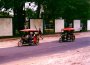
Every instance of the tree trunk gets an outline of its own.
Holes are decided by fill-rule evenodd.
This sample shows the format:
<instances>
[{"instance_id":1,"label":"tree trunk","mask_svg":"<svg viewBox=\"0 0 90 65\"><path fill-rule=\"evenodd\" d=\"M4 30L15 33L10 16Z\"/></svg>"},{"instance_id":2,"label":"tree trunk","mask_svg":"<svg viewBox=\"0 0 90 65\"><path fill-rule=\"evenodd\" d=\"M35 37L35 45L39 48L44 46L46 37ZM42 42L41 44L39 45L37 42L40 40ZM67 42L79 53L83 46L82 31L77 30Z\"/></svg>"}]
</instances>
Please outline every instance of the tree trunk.
<instances>
[{"instance_id":1,"label":"tree trunk","mask_svg":"<svg viewBox=\"0 0 90 65\"><path fill-rule=\"evenodd\" d=\"M40 11L41 7L39 1L38 3L37 14L37 18L40 18Z\"/></svg>"},{"instance_id":2,"label":"tree trunk","mask_svg":"<svg viewBox=\"0 0 90 65\"><path fill-rule=\"evenodd\" d=\"M14 23L13 21L14 27L13 25L14 31L15 36L17 33L20 34L19 30L20 31L22 29L24 29L25 16L25 12L23 10L23 4L19 3L18 5L21 5L19 7L15 6L13 7L15 7L14 10Z\"/></svg>"}]
</instances>

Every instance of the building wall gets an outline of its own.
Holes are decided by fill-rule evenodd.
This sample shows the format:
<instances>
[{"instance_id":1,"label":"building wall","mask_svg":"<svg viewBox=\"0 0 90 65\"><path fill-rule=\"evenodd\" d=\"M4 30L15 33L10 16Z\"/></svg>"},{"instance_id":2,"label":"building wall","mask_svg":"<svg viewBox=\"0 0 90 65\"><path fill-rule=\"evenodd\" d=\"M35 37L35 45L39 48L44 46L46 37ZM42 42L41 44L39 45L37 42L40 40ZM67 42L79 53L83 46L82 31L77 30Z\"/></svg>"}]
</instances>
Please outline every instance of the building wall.
<instances>
[{"instance_id":1,"label":"building wall","mask_svg":"<svg viewBox=\"0 0 90 65\"><path fill-rule=\"evenodd\" d=\"M13 29L12 22L12 18L0 18L0 36L12 36L13 34L13 30L12 27Z\"/></svg>"},{"instance_id":2,"label":"building wall","mask_svg":"<svg viewBox=\"0 0 90 65\"><path fill-rule=\"evenodd\" d=\"M60 30L64 28L64 20L62 19L55 19L55 33L60 32L62 31Z\"/></svg>"},{"instance_id":3,"label":"building wall","mask_svg":"<svg viewBox=\"0 0 90 65\"><path fill-rule=\"evenodd\" d=\"M39 30L40 27L43 34L43 20L41 19L30 19L30 29L35 29Z\"/></svg>"},{"instance_id":4,"label":"building wall","mask_svg":"<svg viewBox=\"0 0 90 65\"><path fill-rule=\"evenodd\" d=\"M74 23L73 23L75 31L80 31L80 20L74 20Z\"/></svg>"}]
</instances>

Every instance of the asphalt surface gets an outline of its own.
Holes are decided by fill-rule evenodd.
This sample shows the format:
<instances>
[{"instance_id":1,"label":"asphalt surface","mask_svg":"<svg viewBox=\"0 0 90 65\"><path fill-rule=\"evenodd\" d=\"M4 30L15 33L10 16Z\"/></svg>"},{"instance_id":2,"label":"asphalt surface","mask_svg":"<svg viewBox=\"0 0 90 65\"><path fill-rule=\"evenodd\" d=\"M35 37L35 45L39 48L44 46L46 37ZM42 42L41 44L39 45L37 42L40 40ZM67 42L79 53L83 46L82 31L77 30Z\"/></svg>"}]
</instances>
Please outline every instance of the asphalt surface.
<instances>
[{"instance_id":1,"label":"asphalt surface","mask_svg":"<svg viewBox=\"0 0 90 65\"><path fill-rule=\"evenodd\" d=\"M90 32L85 32L83 33L79 33L75 34L76 36L76 40L73 42L64 42L60 43L58 42L59 38L59 35L54 35L44 36L44 39L42 40L40 40L40 44L37 46L29 46L17 47L17 41L18 43L19 39L13 39L5 40L4 42L4 40L0 42L0 65L8 65L6 64L11 65L23 65L23 64L19 64L22 63L20 60L29 58L30 59L27 61L33 60L31 59L36 57L40 58L38 57L49 56L55 54L59 54L57 53L61 54L71 50L71 51L74 50L90 46ZM13 63L9 64L11 62L13 62L14 61L20 61L20 63L18 64L19 63L15 64L11 64ZM89 59L90 57L90 56L88 57ZM27 65L25 63L24 65ZM40 59L43 60L45 59ZM77 52L79 52L78 50ZM32 65L34 65L33 63ZM47 63L46 65L48 65ZM54 65L53 63L52 65ZM74 63L73 65L75 65ZM89 48L90 50L90 47ZM31 62L30 63L31 65Z\"/></svg>"}]
</instances>

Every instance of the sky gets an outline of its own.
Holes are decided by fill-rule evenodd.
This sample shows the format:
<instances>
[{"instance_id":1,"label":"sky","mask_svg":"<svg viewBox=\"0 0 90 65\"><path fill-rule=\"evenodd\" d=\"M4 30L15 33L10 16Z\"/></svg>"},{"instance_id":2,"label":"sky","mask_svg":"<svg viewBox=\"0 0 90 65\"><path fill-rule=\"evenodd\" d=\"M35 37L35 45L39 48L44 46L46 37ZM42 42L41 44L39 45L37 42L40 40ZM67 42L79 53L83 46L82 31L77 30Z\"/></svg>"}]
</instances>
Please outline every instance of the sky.
<instances>
[{"instance_id":1,"label":"sky","mask_svg":"<svg viewBox=\"0 0 90 65\"><path fill-rule=\"evenodd\" d=\"M37 7L37 5L35 5L35 2L31 2L33 3L29 2L26 2L25 5L25 9L29 8L33 10L34 11L36 11ZM28 4L30 3L30 5Z\"/></svg>"}]
</instances>

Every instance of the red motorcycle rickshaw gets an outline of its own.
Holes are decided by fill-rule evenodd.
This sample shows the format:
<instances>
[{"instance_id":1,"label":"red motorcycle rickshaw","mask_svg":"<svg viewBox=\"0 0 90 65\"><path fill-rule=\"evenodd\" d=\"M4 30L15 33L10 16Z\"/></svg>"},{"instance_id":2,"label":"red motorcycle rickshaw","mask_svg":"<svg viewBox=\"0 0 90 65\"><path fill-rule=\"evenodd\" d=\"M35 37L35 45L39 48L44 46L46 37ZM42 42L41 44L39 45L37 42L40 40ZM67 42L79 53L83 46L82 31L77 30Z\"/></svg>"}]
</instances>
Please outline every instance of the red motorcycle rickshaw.
<instances>
[{"instance_id":1,"label":"red motorcycle rickshaw","mask_svg":"<svg viewBox=\"0 0 90 65\"><path fill-rule=\"evenodd\" d=\"M62 29L61 33L61 37L59 38L59 42L63 42L74 41L75 40L74 29L75 28L65 28L63 29Z\"/></svg>"},{"instance_id":2,"label":"red motorcycle rickshaw","mask_svg":"<svg viewBox=\"0 0 90 65\"><path fill-rule=\"evenodd\" d=\"M39 43L39 41L38 30L28 29L24 29L19 31L24 32L24 33L21 37L20 42L19 40L18 45L19 47L25 45L38 45Z\"/></svg>"}]
</instances>

